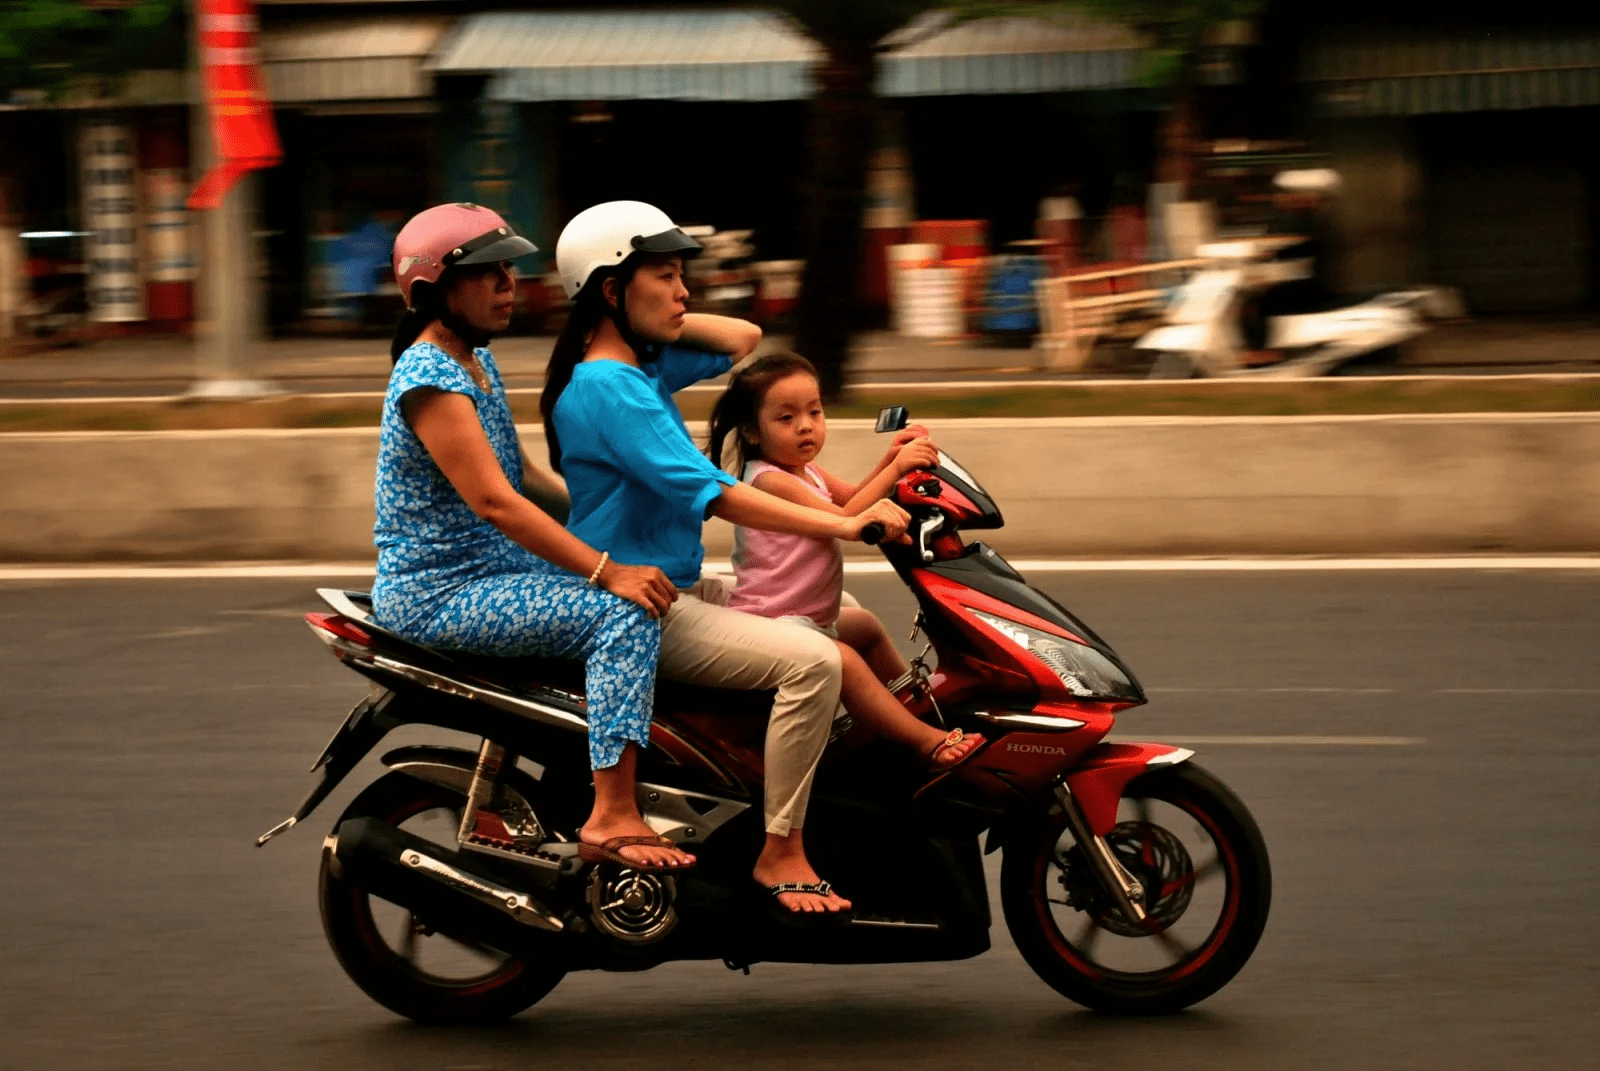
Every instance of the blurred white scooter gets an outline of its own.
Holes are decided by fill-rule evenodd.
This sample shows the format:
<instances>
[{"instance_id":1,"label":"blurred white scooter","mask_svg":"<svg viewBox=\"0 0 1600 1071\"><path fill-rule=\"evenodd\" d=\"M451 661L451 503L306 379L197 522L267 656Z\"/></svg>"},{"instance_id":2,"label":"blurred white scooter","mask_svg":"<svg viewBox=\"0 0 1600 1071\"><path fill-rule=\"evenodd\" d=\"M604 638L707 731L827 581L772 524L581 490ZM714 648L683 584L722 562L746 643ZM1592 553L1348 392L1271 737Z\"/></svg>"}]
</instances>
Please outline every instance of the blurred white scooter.
<instances>
[{"instance_id":1,"label":"blurred white scooter","mask_svg":"<svg viewBox=\"0 0 1600 1071\"><path fill-rule=\"evenodd\" d=\"M1328 374L1340 365L1399 344L1428 330L1428 320L1457 318L1465 315L1459 294L1450 288L1423 287L1392 292L1332 310L1273 316L1267 320L1265 346L1284 355L1281 360L1255 367L1248 366L1242 320L1246 298L1280 284L1311 277L1309 260L1274 260L1273 254L1302 240L1291 237L1259 237L1202 244L1196 255L1211 262L1178 287L1160 325L1137 340L1135 348L1156 356L1149 378L1227 377L1304 378Z\"/></svg>"}]
</instances>

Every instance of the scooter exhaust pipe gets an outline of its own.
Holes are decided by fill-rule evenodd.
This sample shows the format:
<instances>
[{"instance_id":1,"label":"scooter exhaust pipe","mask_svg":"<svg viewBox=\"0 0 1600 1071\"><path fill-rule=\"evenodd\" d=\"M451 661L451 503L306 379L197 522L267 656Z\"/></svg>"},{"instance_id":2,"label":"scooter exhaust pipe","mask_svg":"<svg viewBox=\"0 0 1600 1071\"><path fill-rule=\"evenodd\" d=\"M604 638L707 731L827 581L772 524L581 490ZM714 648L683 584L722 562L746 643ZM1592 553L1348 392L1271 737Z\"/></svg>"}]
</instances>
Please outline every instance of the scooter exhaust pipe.
<instances>
[{"instance_id":1,"label":"scooter exhaust pipe","mask_svg":"<svg viewBox=\"0 0 1600 1071\"><path fill-rule=\"evenodd\" d=\"M506 886L501 878L483 868L481 863L372 818L358 818L341 823L329 849L345 878L369 893L411 911L418 918L445 933L482 938L495 947L527 941L533 932L562 932L565 922L529 893Z\"/></svg>"}]
</instances>

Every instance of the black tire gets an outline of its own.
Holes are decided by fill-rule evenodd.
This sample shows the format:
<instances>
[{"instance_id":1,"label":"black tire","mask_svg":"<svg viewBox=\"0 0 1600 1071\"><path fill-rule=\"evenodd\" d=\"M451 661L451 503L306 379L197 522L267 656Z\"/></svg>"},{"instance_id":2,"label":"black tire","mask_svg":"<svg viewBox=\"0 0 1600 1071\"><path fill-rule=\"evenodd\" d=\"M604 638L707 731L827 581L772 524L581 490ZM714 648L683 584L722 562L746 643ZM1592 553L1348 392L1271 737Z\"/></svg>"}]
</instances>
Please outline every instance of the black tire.
<instances>
[{"instance_id":1,"label":"black tire","mask_svg":"<svg viewBox=\"0 0 1600 1071\"><path fill-rule=\"evenodd\" d=\"M319 898L325 932L335 955L350 978L373 1000L402 1016L424 1023L460 1024L496 1022L518 1014L551 992L567 972L556 958L544 963L458 942L441 935L427 935L420 940L446 942L454 950L497 960L488 970L459 977L434 973L423 968L416 951L419 933L415 920L406 913L402 940L410 939L414 954L409 957L396 950L384 936L373 912L374 897L341 876L325 851L319 879ZM344 811L335 826L353 818L373 818L396 826L430 812L445 811L458 815L465 802L461 794L391 771L361 792Z\"/></svg>"},{"instance_id":2,"label":"black tire","mask_svg":"<svg viewBox=\"0 0 1600 1071\"><path fill-rule=\"evenodd\" d=\"M1403 357L1403 351L1398 343L1353 358L1340 364L1330 371L1329 376L1369 377L1374 375L1393 374L1403 370L1400 367Z\"/></svg>"},{"instance_id":3,"label":"black tire","mask_svg":"<svg viewBox=\"0 0 1600 1071\"><path fill-rule=\"evenodd\" d=\"M1147 375L1150 380L1204 378L1204 371L1187 354L1171 351L1158 351Z\"/></svg>"},{"instance_id":4,"label":"black tire","mask_svg":"<svg viewBox=\"0 0 1600 1071\"><path fill-rule=\"evenodd\" d=\"M1265 926L1271 899L1270 866L1263 838L1245 806L1219 780L1190 762L1136 778L1124 791L1120 814L1131 812L1106 839L1151 892L1152 931L1134 933L1092 875L1058 808L1006 842L1001 875L1001 900L1007 926L1023 958L1043 980L1067 998L1095 1010L1119 1014L1168 1014L1186 1008L1212 995L1235 976L1252 954ZM1172 825L1190 825L1164 817L1191 819L1197 841L1210 840L1216 853L1197 867ZM1120 942L1113 951L1142 962L1156 961L1151 970L1109 965L1093 953L1107 941ZM1061 916L1071 919L1076 940L1063 931ZM1151 818L1152 804L1160 804L1162 819ZM1206 929L1213 902L1217 920ZM1213 876L1223 879L1220 890L1209 882ZM1058 887L1068 899L1052 897ZM1201 911L1200 886L1206 885Z\"/></svg>"}]
</instances>

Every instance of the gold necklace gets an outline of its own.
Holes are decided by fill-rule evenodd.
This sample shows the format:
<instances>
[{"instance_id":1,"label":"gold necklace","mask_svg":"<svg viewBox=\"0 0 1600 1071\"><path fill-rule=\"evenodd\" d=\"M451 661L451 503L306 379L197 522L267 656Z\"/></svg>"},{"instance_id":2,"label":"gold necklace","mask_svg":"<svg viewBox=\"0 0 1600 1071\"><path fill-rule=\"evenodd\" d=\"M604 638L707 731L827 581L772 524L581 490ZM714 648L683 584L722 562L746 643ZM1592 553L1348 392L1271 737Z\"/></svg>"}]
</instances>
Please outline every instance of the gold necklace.
<instances>
[{"instance_id":1,"label":"gold necklace","mask_svg":"<svg viewBox=\"0 0 1600 1071\"><path fill-rule=\"evenodd\" d=\"M444 345L444 339L429 340L436 346L445 352L466 370L476 385L486 394L493 394L493 388L486 371L479 361L474 350L452 334L451 340L465 347L465 356L457 356L454 345Z\"/></svg>"},{"instance_id":2,"label":"gold necklace","mask_svg":"<svg viewBox=\"0 0 1600 1071\"><path fill-rule=\"evenodd\" d=\"M486 393L493 393L492 386L486 373L478 359L475 352L469 352L468 362L463 362L467 370L479 388Z\"/></svg>"}]
</instances>

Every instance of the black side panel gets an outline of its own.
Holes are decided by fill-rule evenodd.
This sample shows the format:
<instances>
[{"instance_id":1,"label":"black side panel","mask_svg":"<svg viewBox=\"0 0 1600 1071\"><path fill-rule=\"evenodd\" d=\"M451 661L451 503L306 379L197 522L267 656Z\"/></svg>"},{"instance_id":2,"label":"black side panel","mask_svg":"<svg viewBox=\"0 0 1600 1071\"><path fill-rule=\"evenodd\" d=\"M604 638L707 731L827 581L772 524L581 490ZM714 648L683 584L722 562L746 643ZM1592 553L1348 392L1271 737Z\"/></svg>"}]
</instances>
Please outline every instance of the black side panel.
<instances>
[{"instance_id":1,"label":"black side panel","mask_svg":"<svg viewBox=\"0 0 1600 1071\"><path fill-rule=\"evenodd\" d=\"M998 506L988 494L972 480L965 479L958 475L947 465L941 465L934 470L938 478L948 483L967 497L981 512L981 516L966 522L960 527L964 529L997 529L1004 526L1004 521Z\"/></svg>"},{"instance_id":2,"label":"black side panel","mask_svg":"<svg viewBox=\"0 0 1600 1071\"><path fill-rule=\"evenodd\" d=\"M1056 624L1082 639L1108 658L1138 687L1137 679L1109 645L1083 622L1048 595L1031 587L1021 575L987 544L976 542L968 545L965 555L959 559L932 563L924 567L929 571L970 587Z\"/></svg>"},{"instance_id":3,"label":"black side panel","mask_svg":"<svg viewBox=\"0 0 1600 1071\"><path fill-rule=\"evenodd\" d=\"M966 554L962 558L928 564L924 569L963 584L1063 627L1109 656L1115 658L1115 651L1083 622L1050 597L1028 585L1023 577L985 543L975 542L968 545Z\"/></svg>"}]
</instances>

